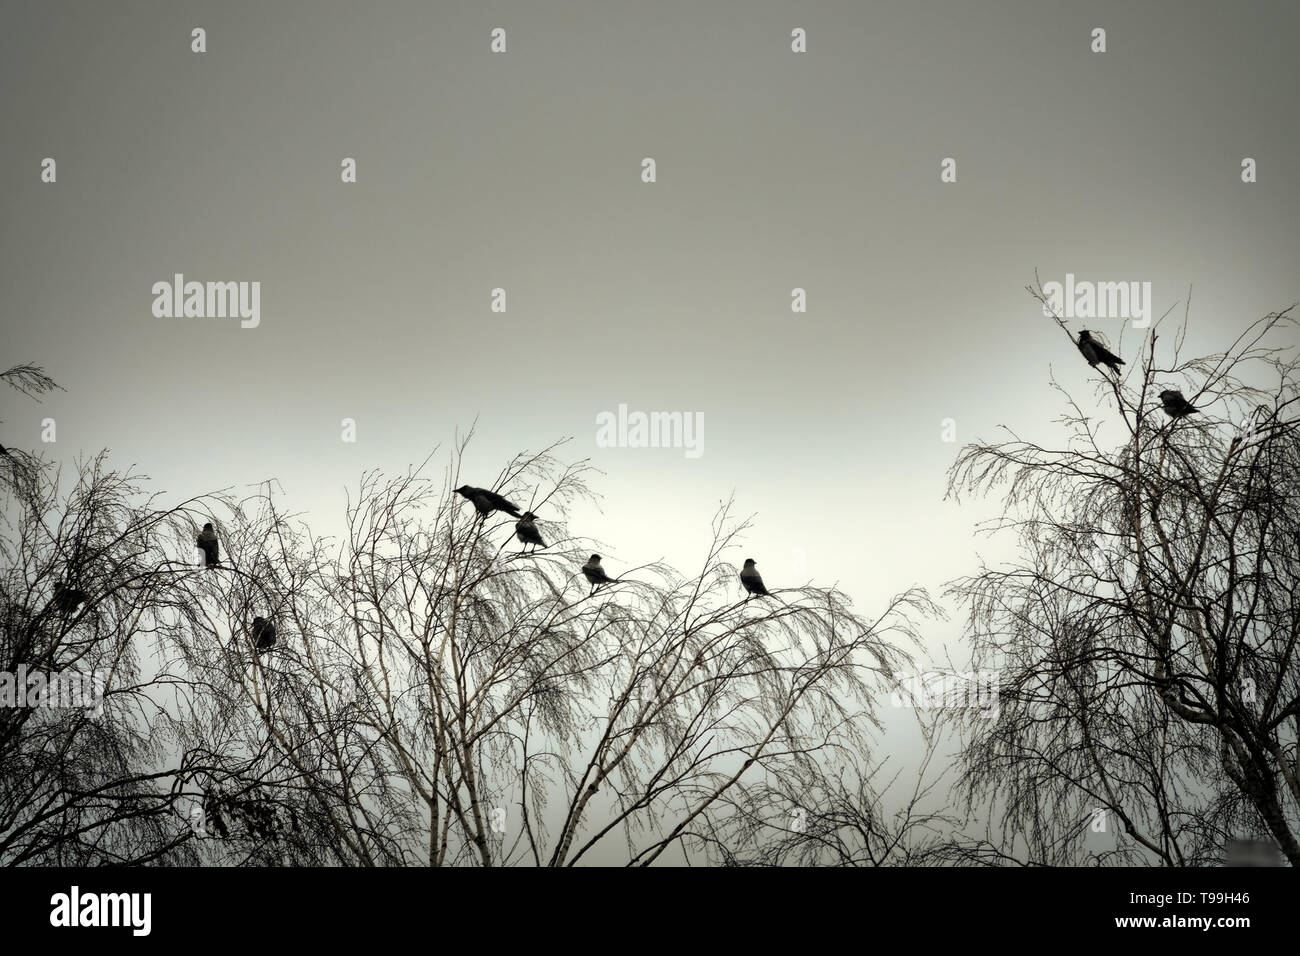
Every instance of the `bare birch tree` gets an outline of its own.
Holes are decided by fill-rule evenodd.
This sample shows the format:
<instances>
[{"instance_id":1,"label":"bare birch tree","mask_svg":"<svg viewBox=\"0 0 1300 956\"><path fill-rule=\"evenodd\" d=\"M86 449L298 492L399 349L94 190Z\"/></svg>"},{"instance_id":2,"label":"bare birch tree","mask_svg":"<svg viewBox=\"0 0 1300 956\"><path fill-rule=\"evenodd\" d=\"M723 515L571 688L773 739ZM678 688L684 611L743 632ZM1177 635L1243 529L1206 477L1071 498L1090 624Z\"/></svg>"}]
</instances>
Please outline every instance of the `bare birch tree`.
<instances>
[{"instance_id":1,"label":"bare birch tree","mask_svg":"<svg viewBox=\"0 0 1300 956\"><path fill-rule=\"evenodd\" d=\"M1016 539L1020 557L1008 565L983 568L952 589L969 607L975 666L1002 669L1001 721L991 723L950 716L967 733L962 766L966 807L993 806L990 832L969 858L1039 863L1104 862L1193 865L1219 862L1226 839L1241 834L1271 838L1293 864L1300 862L1300 670L1295 661L1300 628L1300 437L1296 431L1297 371L1294 321L1289 308L1252 323L1222 353L1185 357L1186 320L1170 331L1168 313L1150 328L1123 377L1100 377L1094 401L1075 399L1060 384L1066 440L1054 448L1022 439L1011 428L1005 441L967 446L950 472L950 496L1000 490L1006 507L989 530ZM1200 411L1181 419L1163 413L1158 392L1176 388ZM1116 843L1099 848L1088 843L1097 820L1108 821ZM1040 286L1029 291L1048 306Z\"/></svg>"}]
</instances>

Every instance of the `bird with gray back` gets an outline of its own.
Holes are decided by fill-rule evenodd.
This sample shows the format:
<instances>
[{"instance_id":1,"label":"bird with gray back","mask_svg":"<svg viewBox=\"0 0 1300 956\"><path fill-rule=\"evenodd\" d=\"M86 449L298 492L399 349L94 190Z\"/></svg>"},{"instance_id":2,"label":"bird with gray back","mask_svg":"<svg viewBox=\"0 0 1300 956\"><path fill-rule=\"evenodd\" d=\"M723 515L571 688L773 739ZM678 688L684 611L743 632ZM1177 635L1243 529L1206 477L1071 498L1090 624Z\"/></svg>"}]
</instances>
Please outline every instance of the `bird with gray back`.
<instances>
[{"instance_id":1,"label":"bird with gray back","mask_svg":"<svg viewBox=\"0 0 1300 956\"><path fill-rule=\"evenodd\" d=\"M767 596L769 593L765 586L761 576L757 569L755 560L751 558L745 560L743 569L740 573L740 580L747 593L746 601L751 596Z\"/></svg>"},{"instance_id":2,"label":"bird with gray back","mask_svg":"<svg viewBox=\"0 0 1300 956\"><path fill-rule=\"evenodd\" d=\"M582 568L582 572L592 587L592 593L602 585L616 583L617 579L610 578L601 565L601 555L593 554Z\"/></svg>"},{"instance_id":3,"label":"bird with gray back","mask_svg":"<svg viewBox=\"0 0 1300 956\"><path fill-rule=\"evenodd\" d=\"M1120 366L1126 363L1110 351L1102 339L1093 335L1089 330L1084 329L1080 331L1077 345L1080 351L1091 366L1095 368L1099 364L1103 364L1118 375Z\"/></svg>"},{"instance_id":4,"label":"bird with gray back","mask_svg":"<svg viewBox=\"0 0 1300 956\"><path fill-rule=\"evenodd\" d=\"M203 551L204 567L214 567L220 565L218 537L211 522L204 524L202 531L197 538L197 546Z\"/></svg>"},{"instance_id":5,"label":"bird with gray back","mask_svg":"<svg viewBox=\"0 0 1300 956\"><path fill-rule=\"evenodd\" d=\"M516 537L525 546L532 545L534 551L538 547L546 548L546 546L535 523L536 517L532 512L525 512L515 525Z\"/></svg>"},{"instance_id":6,"label":"bird with gray back","mask_svg":"<svg viewBox=\"0 0 1300 956\"><path fill-rule=\"evenodd\" d=\"M486 489L463 485L454 491L474 504L477 512L481 517L486 517L494 511L502 511L517 518L522 516L518 507L496 492Z\"/></svg>"},{"instance_id":7,"label":"bird with gray back","mask_svg":"<svg viewBox=\"0 0 1300 956\"><path fill-rule=\"evenodd\" d=\"M270 650L276 644L276 629L273 623L260 616L254 616L251 629L257 652L264 652Z\"/></svg>"},{"instance_id":8,"label":"bird with gray back","mask_svg":"<svg viewBox=\"0 0 1300 956\"><path fill-rule=\"evenodd\" d=\"M1168 389L1159 393L1162 407L1165 413L1170 417L1176 419L1186 417L1194 413L1198 413L1199 409L1192 405L1183 395L1180 390Z\"/></svg>"}]
</instances>

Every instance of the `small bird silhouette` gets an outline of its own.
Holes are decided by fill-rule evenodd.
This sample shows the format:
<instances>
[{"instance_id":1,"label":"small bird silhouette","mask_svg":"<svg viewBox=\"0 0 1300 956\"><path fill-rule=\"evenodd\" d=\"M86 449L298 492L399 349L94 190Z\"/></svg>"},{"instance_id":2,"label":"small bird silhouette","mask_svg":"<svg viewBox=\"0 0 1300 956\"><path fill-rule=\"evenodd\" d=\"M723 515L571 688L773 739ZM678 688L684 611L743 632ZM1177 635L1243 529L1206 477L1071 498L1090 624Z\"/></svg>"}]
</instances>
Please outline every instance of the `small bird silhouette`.
<instances>
[{"instance_id":1,"label":"small bird silhouette","mask_svg":"<svg viewBox=\"0 0 1300 956\"><path fill-rule=\"evenodd\" d=\"M205 567L214 567L220 565L218 538L210 522L204 524L202 532L197 536L197 545L203 552Z\"/></svg>"},{"instance_id":2,"label":"small bird silhouette","mask_svg":"<svg viewBox=\"0 0 1300 956\"><path fill-rule=\"evenodd\" d=\"M1100 339L1094 337L1089 330L1084 329L1080 331L1077 344L1080 351L1092 367L1096 367L1099 363L1105 365L1115 373L1119 374L1119 366L1125 363L1110 351Z\"/></svg>"},{"instance_id":3,"label":"small bird silhouette","mask_svg":"<svg viewBox=\"0 0 1300 956\"><path fill-rule=\"evenodd\" d=\"M1194 413L1198 413L1199 409L1186 400L1180 390L1171 389L1160 391L1159 395L1164 412L1173 419L1182 418Z\"/></svg>"},{"instance_id":4,"label":"small bird silhouette","mask_svg":"<svg viewBox=\"0 0 1300 956\"><path fill-rule=\"evenodd\" d=\"M255 639L257 652L263 652L271 649L276 644L276 630L274 625L261 616L254 616L252 623L252 635Z\"/></svg>"},{"instance_id":5,"label":"small bird silhouette","mask_svg":"<svg viewBox=\"0 0 1300 956\"><path fill-rule=\"evenodd\" d=\"M87 596L84 592L67 586L62 583L56 583L54 590L53 605L57 610L70 613L75 611L78 606L87 600Z\"/></svg>"},{"instance_id":6,"label":"small bird silhouette","mask_svg":"<svg viewBox=\"0 0 1300 956\"><path fill-rule=\"evenodd\" d=\"M610 578L601 565L601 557L597 554L593 554L582 568L583 574L592 585L592 594L600 585L616 583L617 579Z\"/></svg>"},{"instance_id":7,"label":"small bird silhouette","mask_svg":"<svg viewBox=\"0 0 1300 956\"><path fill-rule=\"evenodd\" d=\"M745 560L743 568L739 575L741 582L749 596L756 595L765 596L769 594L757 569L755 560L751 558Z\"/></svg>"},{"instance_id":8,"label":"small bird silhouette","mask_svg":"<svg viewBox=\"0 0 1300 956\"><path fill-rule=\"evenodd\" d=\"M531 512L526 512L515 524L516 536L523 545L533 545L533 551L538 546L545 548L546 546L535 523L535 515Z\"/></svg>"},{"instance_id":9,"label":"small bird silhouette","mask_svg":"<svg viewBox=\"0 0 1300 956\"><path fill-rule=\"evenodd\" d=\"M464 485L454 491L473 503L479 515L485 517L495 510L500 510L518 518L521 514L518 507L499 494L490 490Z\"/></svg>"},{"instance_id":10,"label":"small bird silhouette","mask_svg":"<svg viewBox=\"0 0 1300 956\"><path fill-rule=\"evenodd\" d=\"M204 825L211 824L216 832L216 836L223 839L229 837L229 829L225 821L224 811L230 807L231 801L224 797L219 786L215 786L204 794L202 821Z\"/></svg>"}]
</instances>

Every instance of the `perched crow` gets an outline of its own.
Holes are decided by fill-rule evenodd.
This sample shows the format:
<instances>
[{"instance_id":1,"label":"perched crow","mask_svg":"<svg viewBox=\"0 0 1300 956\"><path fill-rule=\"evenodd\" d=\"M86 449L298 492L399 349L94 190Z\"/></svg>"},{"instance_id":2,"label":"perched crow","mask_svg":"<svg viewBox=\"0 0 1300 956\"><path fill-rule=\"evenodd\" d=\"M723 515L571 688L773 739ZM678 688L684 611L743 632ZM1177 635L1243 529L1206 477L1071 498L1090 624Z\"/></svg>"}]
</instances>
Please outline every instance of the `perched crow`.
<instances>
[{"instance_id":1,"label":"perched crow","mask_svg":"<svg viewBox=\"0 0 1300 956\"><path fill-rule=\"evenodd\" d=\"M535 515L531 512L526 512L515 524L516 536L523 545L534 545L534 551L537 546L545 548L546 546L535 523Z\"/></svg>"},{"instance_id":2,"label":"perched crow","mask_svg":"<svg viewBox=\"0 0 1300 956\"><path fill-rule=\"evenodd\" d=\"M1099 363L1105 365L1115 373L1119 374L1119 366L1125 363L1111 352L1101 340L1093 337L1089 330L1084 329L1079 333L1078 346L1080 351L1092 367L1096 367Z\"/></svg>"},{"instance_id":3,"label":"perched crow","mask_svg":"<svg viewBox=\"0 0 1300 956\"><path fill-rule=\"evenodd\" d=\"M1185 417L1193 413L1198 413L1198 409L1185 399L1180 390L1163 390L1159 396L1161 400L1162 407L1166 414L1175 419Z\"/></svg>"},{"instance_id":4,"label":"perched crow","mask_svg":"<svg viewBox=\"0 0 1300 956\"><path fill-rule=\"evenodd\" d=\"M616 579L610 578L604 570L600 563L601 559L598 554L593 554L582 568L583 574L592 585L592 593L603 584L616 583Z\"/></svg>"},{"instance_id":5,"label":"perched crow","mask_svg":"<svg viewBox=\"0 0 1300 956\"><path fill-rule=\"evenodd\" d=\"M454 491L473 503L478 514L485 517L495 510L503 511L517 518L522 516L518 507L499 494L490 490L464 485Z\"/></svg>"},{"instance_id":6,"label":"perched crow","mask_svg":"<svg viewBox=\"0 0 1300 956\"><path fill-rule=\"evenodd\" d=\"M256 651L261 652L269 650L276 644L276 630L274 625L261 616L255 616L252 623L252 634L256 643Z\"/></svg>"},{"instance_id":7,"label":"perched crow","mask_svg":"<svg viewBox=\"0 0 1300 956\"><path fill-rule=\"evenodd\" d=\"M216 831L215 835L221 838L229 837L229 830L224 819L223 810L230 802L223 797L219 789L215 789L205 794L203 803L204 819L205 824L211 824Z\"/></svg>"},{"instance_id":8,"label":"perched crow","mask_svg":"<svg viewBox=\"0 0 1300 956\"><path fill-rule=\"evenodd\" d=\"M205 523L202 531L197 538L197 545L203 552L205 567L214 567L220 565L218 538L211 523Z\"/></svg>"},{"instance_id":9,"label":"perched crow","mask_svg":"<svg viewBox=\"0 0 1300 956\"><path fill-rule=\"evenodd\" d=\"M756 562L752 558L746 560L739 576L742 584L749 595L765 596L769 594L756 567Z\"/></svg>"},{"instance_id":10,"label":"perched crow","mask_svg":"<svg viewBox=\"0 0 1300 956\"><path fill-rule=\"evenodd\" d=\"M87 600L86 594L79 590L68 587L61 583L56 583L54 590L53 605L58 610L69 613L74 612L79 605Z\"/></svg>"}]
</instances>

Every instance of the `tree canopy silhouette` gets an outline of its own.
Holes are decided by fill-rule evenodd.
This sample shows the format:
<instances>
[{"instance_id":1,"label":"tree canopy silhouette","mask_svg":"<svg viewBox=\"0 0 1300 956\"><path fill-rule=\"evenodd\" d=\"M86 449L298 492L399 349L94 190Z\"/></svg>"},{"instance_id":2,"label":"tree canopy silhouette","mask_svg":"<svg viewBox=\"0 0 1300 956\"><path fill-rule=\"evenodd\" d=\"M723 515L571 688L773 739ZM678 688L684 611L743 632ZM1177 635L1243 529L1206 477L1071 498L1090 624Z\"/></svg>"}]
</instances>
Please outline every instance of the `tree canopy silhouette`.
<instances>
[{"instance_id":1,"label":"tree canopy silhouette","mask_svg":"<svg viewBox=\"0 0 1300 956\"><path fill-rule=\"evenodd\" d=\"M1187 319L1170 335L1168 313L1149 330L1138 360L1121 379L1098 382L1096 404L1076 399L1060 384L1068 440L1053 448L1022 439L1011 428L1005 441L968 445L950 471L950 496L1000 491L1005 509L987 530L1016 539L1020 556L1008 565L986 567L954 584L953 594L968 604L974 666L1002 669L1002 719L988 723L956 710L948 717L967 736L962 752L962 787L969 808L984 800L996 809L988 853L1038 863L1070 863L1083 857L1134 864L1197 865L1220 862L1226 840L1241 835L1270 837L1294 864L1300 861L1300 671L1296 659L1300 620L1300 446L1294 318L1290 308L1255 321L1222 353L1185 357ZM1099 811L1112 822L1115 845L1089 851L1087 837ZM1159 394L1177 387L1200 414L1168 418Z\"/></svg>"},{"instance_id":2,"label":"tree canopy silhouette","mask_svg":"<svg viewBox=\"0 0 1300 956\"><path fill-rule=\"evenodd\" d=\"M271 482L240 500L220 492L168 506L148 496L143 478L111 471L102 457L79 468L69 490L54 465L33 457L31 482L11 488L6 510L17 517L0 544L0 598L8 615L0 655L4 670L91 671L104 677L103 713L24 707L0 710L0 861L7 863L484 865L727 861L765 825L785 829L791 809L759 794L816 795L809 781L866 753L877 694L909 660L918 621L935 609L922 590L907 591L868 618L835 589L808 586L781 591L783 603L747 602L730 555L747 527L721 506L699 571L685 574L656 562L634 568L618 587L592 592L580 570L595 541L571 535L566 518L574 503L590 495L586 464L560 462L553 448L512 460L489 490L523 498L547 519L549 548L528 554L513 550L515 519L464 508L457 494L462 442L436 478L425 464L395 478L368 471L349 498L341 540L318 539ZM197 530L207 522L221 528L222 563L209 567L198 557ZM68 582L87 598L73 610L53 610L58 582Z\"/></svg>"}]
</instances>

